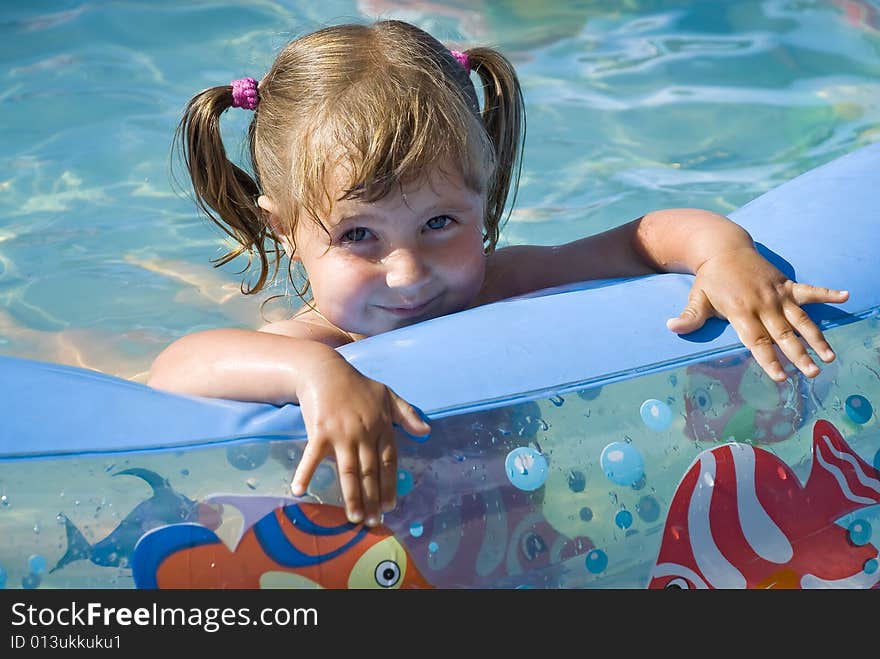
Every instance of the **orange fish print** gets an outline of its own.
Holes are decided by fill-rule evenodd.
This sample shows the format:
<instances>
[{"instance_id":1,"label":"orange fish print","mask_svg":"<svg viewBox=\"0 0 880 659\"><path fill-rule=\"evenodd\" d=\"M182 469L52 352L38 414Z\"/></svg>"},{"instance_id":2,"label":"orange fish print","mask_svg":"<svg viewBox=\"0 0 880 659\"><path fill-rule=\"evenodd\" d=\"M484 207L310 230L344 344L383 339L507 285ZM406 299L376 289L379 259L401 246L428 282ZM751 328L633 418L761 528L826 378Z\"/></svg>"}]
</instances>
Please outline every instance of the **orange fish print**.
<instances>
[{"instance_id":1,"label":"orange fish print","mask_svg":"<svg viewBox=\"0 0 880 659\"><path fill-rule=\"evenodd\" d=\"M432 588L418 571L408 552L387 527L381 525L373 528L348 522L341 507L272 497L210 496L210 503L232 504L243 513L244 525L239 539L232 550L211 529L193 523L168 525L150 531L139 540L132 555L132 569L136 587L148 589L217 589L304 588L346 589L365 588Z\"/></svg>"}]
</instances>

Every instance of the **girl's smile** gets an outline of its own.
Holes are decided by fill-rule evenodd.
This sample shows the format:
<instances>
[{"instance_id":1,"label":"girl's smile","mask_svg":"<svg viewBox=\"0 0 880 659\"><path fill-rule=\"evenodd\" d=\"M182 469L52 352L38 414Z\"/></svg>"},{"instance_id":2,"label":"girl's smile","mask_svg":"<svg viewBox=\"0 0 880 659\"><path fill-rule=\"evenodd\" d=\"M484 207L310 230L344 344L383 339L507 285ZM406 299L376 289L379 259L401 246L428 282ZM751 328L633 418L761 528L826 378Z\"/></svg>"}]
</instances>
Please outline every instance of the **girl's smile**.
<instances>
[{"instance_id":1,"label":"girl's smile","mask_svg":"<svg viewBox=\"0 0 880 659\"><path fill-rule=\"evenodd\" d=\"M381 309L395 315L402 317L406 317L419 316L422 312L426 311L435 300L439 299L439 295L430 299L423 303L389 307L389 306L376 305Z\"/></svg>"}]
</instances>

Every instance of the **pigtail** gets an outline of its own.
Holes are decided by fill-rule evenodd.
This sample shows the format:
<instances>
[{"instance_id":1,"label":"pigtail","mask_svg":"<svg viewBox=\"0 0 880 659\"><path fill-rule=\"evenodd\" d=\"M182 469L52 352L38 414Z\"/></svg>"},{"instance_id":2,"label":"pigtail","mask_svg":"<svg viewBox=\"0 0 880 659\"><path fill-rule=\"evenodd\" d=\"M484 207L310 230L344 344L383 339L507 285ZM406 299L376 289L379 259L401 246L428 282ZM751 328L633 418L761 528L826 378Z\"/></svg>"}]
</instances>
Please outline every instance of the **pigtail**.
<instances>
[{"instance_id":1,"label":"pigtail","mask_svg":"<svg viewBox=\"0 0 880 659\"><path fill-rule=\"evenodd\" d=\"M248 268L252 263L254 254L259 255L260 271L256 282L248 288L242 282L242 292L246 294L257 292L262 289L270 275L270 267L265 245L267 238L274 241L265 222L257 202L260 191L259 185L249 174L229 160L221 138L220 116L233 105L232 86L217 86L202 91L189 101L175 133L175 143L182 155L188 171L198 206L211 220L239 244L223 256L212 261L216 267L224 265L243 253L248 252ZM254 121L249 130L252 157ZM276 241L274 249L277 257L279 249ZM276 257L275 268L279 265Z\"/></svg>"},{"instance_id":2,"label":"pigtail","mask_svg":"<svg viewBox=\"0 0 880 659\"><path fill-rule=\"evenodd\" d=\"M511 210L515 202L522 166L521 160L526 128L524 102L518 78L512 64L499 52L491 48L479 47L465 51L471 68L481 79L483 90L482 120L494 148L496 160L494 177L490 183L487 196L486 231L487 251L493 251L498 241L501 229L505 221L504 212L512 188L512 195L509 205Z\"/></svg>"}]
</instances>

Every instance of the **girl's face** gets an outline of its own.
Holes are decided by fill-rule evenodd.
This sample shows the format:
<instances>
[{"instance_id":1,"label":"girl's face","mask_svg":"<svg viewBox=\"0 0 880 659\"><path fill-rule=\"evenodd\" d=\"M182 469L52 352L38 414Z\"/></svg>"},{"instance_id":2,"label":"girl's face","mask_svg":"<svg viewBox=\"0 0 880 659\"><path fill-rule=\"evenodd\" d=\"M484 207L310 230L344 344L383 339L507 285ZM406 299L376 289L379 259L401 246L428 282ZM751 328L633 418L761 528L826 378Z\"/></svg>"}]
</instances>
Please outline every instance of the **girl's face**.
<instances>
[{"instance_id":1,"label":"girl's face","mask_svg":"<svg viewBox=\"0 0 880 659\"><path fill-rule=\"evenodd\" d=\"M317 309L334 325L351 333L368 336L465 309L473 303L483 284L486 264L482 238L485 197L467 187L457 171L437 168L423 181L394 189L385 197L375 202L352 200L336 201L325 223L330 236L309 221L300 221L295 234L296 248L294 258L301 261L308 275ZM334 189L336 200L342 195L341 184Z\"/></svg>"}]
</instances>

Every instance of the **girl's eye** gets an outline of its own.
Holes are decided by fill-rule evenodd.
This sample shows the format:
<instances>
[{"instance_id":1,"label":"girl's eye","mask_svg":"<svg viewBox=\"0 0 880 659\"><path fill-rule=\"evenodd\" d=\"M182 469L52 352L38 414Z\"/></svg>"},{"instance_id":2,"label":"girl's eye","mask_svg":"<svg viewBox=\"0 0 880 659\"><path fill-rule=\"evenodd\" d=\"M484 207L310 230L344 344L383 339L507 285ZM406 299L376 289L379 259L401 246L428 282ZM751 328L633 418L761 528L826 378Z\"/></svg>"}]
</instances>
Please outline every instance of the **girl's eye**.
<instances>
[{"instance_id":1,"label":"girl's eye","mask_svg":"<svg viewBox=\"0 0 880 659\"><path fill-rule=\"evenodd\" d=\"M342 236L342 242L359 242L365 240L369 234L368 230L362 227L358 227L345 232Z\"/></svg>"},{"instance_id":2,"label":"girl's eye","mask_svg":"<svg viewBox=\"0 0 880 659\"><path fill-rule=\"evenodd\" d=\"M427 221L426 225L429 229L433 230L437 230L442 229L446 227L454 221L450 216L444 215L440 215L432 218Z\"/></svg>"}]
</instances>

